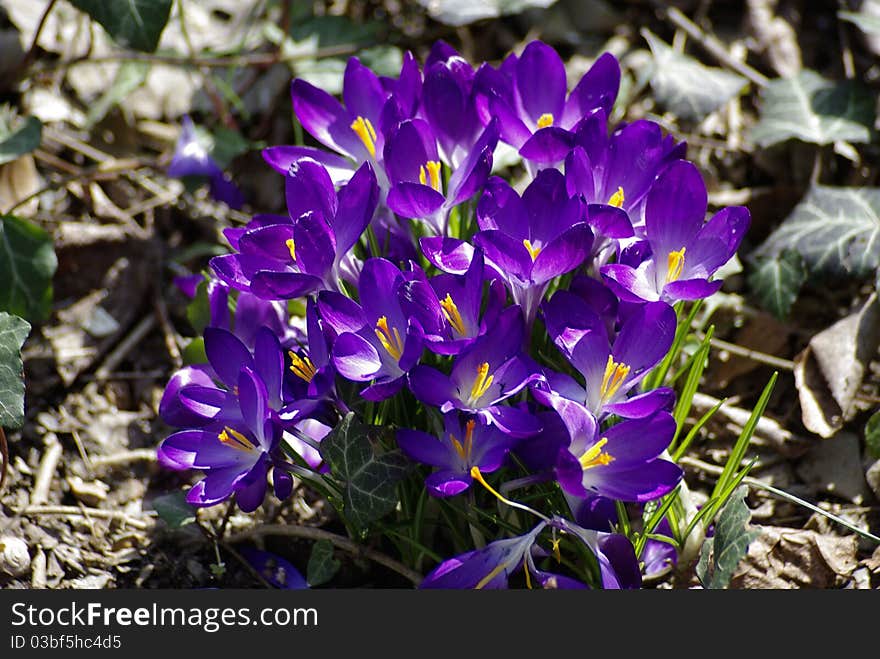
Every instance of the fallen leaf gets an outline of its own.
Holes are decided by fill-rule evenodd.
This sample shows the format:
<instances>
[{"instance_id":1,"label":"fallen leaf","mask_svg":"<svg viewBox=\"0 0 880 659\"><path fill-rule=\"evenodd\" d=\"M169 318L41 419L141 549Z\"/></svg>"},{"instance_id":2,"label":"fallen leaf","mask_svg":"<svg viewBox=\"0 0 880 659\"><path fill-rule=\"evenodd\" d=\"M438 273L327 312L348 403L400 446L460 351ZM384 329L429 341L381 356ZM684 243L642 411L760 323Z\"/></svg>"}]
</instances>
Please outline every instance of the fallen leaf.
<instances>
[{"instance_id":1,"label":"fallen leaf","mask_svg":"<svg viewBox=\"0 0 880 659\"><path fill-rule=\"evenodd\" d=\"M815 444L797 466L797 473L804 481L820 490L842 498L859 505L870 495L861 459L860 442L858 435L849 432L841 431L827 441Z\"/></svg>"},{"instance_id":2,"label":"fallen leaf","mask_svg":"<svg viewBox=\"0 0 880 659\"><path fill-rule=\"evenodd\" d=\"M854 400L870 361L875 354L880 343L880 305L874 292L858 312L846 317L813 337L806 348L795 357L794 375L802 410L802 421L809 430L825 438L833 436L855 413Z\"/></svg>"},{"instance_id":3,"label":"fallen leaf","mask_svg":"<svg viewBox=\"0 0 880 659\"><path fill-rule=\"evenodd\" d=\"M841 587L851 576L858 564L856 556L858 544L856 536L842 537L818 534L814 531L793 529L782 527L762 526L760 535L750 544L747 556L741 563L731 582L731 588L748 589L794 589L798 588L817 589Z\"/></svg>"}]
</instances>

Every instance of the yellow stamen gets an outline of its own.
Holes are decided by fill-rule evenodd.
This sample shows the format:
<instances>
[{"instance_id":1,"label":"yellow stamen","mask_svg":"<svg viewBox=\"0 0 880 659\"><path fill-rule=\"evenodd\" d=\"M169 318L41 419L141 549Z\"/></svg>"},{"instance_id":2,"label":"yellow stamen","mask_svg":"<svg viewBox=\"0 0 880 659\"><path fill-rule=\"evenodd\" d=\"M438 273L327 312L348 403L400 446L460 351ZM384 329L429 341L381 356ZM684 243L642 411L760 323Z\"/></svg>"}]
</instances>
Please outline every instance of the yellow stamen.
<instances>
[{"instance_id":1,"label":"yellow stamen","mask_svg":"<svg viewBox=\"0 0 880 659\"><path fill-rule=\"evenodd\" d=\"M470 475L493 495L504 503L515 507L517 504L509 500L499 493L486 482L478 466L473 466L470 470Z\"/></svg>"},{"instance_id":2,"label":"yellow stamen","mask_svg":"<svg viewBox=\"0 0 880 659\"><path fill-rule=\"evenodd\" d=\"M526 584L528 589L533 589L532 585L529 571L527 561L523 561L523 566L525 574L525 578Z\"/></svg>"},{"instance_id":3,"label":"yellow stamen","mask_svg":"<svg viewBox=\"0 0 880 659\"><path fill-rule=\"evenodd\" d=\"M666 283L674 282L679 278L682 272L684 264L684 257L686 249L687 248L683 247L678 251L673 251L668 254L667 268Z\"/></svg>"},{"instance_id":4,"label":"yellow stamen","mask_svg":"<svg viewBox=\"0 0 880 659\"><path fill-rule=\"evenodd\" d=\"M465 435L465 439L462 444L455 436L450 435L450 438L456 451L461 459L466 462L470 460L473 446L473 433L475 426L475 420L469 420L466 424Z\"/></svg>"},{"instance_id":5,"label":"yellow stamen","mask_svg":"<svg viewBox=\"0 0 880 659\"><path fill-rule=\"evenodd\" d=\"M552 547L552 551L558 563L561 563L561 559L560 546L561 538L554 537L552 543L553 543Z\"/></svg>"},{"instance_id":6,"label":"yellow stamen","mask_svg":"<svg viewBox=\"0 0 880 659\"><path fill-rule=\"evenodd\" d=\"M624 191L623 187L619 186L617 190L609 199L607 203L608 205L620 208L624 205L625 199Z\"/></svg>"},{"instance_id":7,"label":"yellow stamen","mask_svg":"<svg viewBox=\"0 0 880 659\"><path fill-rule=\"evenodd\" d=\"M478 366L477 375L474 381L471 392L471 401L476 401L485 394L491 385L494 379L494 375L489 375L489 363L484 362Z\"/></svg>"},{"instance_id":8,"label":"yellow stamen","mask_svg":"<svg viewBox=\"0 0 880 659\"><path fill-rule=\"evenodd\" d=\"M482 589L499 574L506 568L506 565L502 563L494 568L494 569L476 584L475 589Z\"/></svg>"},{"instance_id":9,"label":"yellow stamen","mask_svg":"<svg viewBox=\"0 0 880 659\"><path fill-rule=\"evenodd\" d=\"M554 123L554 118L553 114L549 113L543 113L539 118L537 122L537 128L540 129L550 126Z\"/></svg>"},{"instance_id":10,"label":"yellow stamen","mask_svg":"<svg viewBox=\"0 0 880 659\"><path fill-rule=\"evenodd\" d=\"M359 115L352 123L350 127L357 135L361 140L369 152L372 157L375 157L377 135L370 120Z\"/></svg>"},{"instance_id":11,"label":"yellow stamen","mask_svg":"<svg viewBox=\"0 0 880 659\"><path fill-rule=\"evenodd\" d=\"M292 362L289 368L296 375L309 384L316 374L316 368L307 355L301 357L292 351L288 352Z\"/></svg>"},{"instance_id":12,"label":"yellow stamen","mask_svg":"<svg viewBox=\"0 0 880 659\"><path fill-rule=\"evenodd\" d=\"M388 325L387 318L383 316L377 320L375 332L376 335L385 349L394 359L399 361L403 353L404 345L399 332L395 326L392 333L392 329Z\"/></svg>"},{"instance_id":13,"label":"yellow stamen","mask_svg":"<svg viewBox=\"0 0 880 659\"><path fill-rule=\"evenodd\" d=\"M465 336L466 330L463 321L457 306L448 292L446 296L440 303L441 308L442 307L444 314L452 328L460 335Z\"/></svg>"},{"instance_id":14,"label":"yellow stamen","mask_svg":"<svg viewBox=\"0 0 880 659\"><path fill-rule=\"evenodd\" d=\"M218 434L218 440L222 443L232 448L249 451L255 450L256 448L252 442L244 435L227 426Z\"/></svg>"},{"instance_id":15,"label":"yellow stamen","mask_svg":"<svg viewBox=\"0 0 880 659\"><path fill-rule=\"evenodd\" d=\"M524 239L523 244L529 252L532 259L534 261L540 253L542 248L540 247L533 247L531 241L528 239Z\"/></svg>"},{"instance_id":16,"label":"yellow stamen","mask_svg":"<svg viewBox=\"0 0 880 659\"><path fill-rule=\"evenodd\" d=\"M601 401L606 402L614 396L620 388L623 382L630 372L631 367L623 363L618 363L614 361L612 356L609 355L600 389Z\"/></svg>"},{"instance_id":17,"label":"yellow stamen","mask_svg":"<svg viewBox=\"0 0 880 659\"><path fill-rule=\"evenodd\" d=\"M442 192L440 175L442 164L438 161L427 161L424 166L420 167L419 181L424 185L430 185L430 187L439 192Z\"/></svg>"},{"instance_id":18,"label":"yellow stamen","mask_svg":"<svg viewBox=\"0 0 880 659\"><path fill-rule=\"evenodd\" d=\"M607 443L607 438L602 438L582 455L579 461L584 470L599 466L603 466L608 464L616 459L609 454L602 451L602 449Z\"/></svg>"},{"instance_id":19,"label":"yellow stamen","mask_svg":"<svg viewBox=\"0 0 880 659\"><path fill-rule=\"evenodd\" d=\"M287 247L293 260L296 261L295 243L293 238L290 238L285 241L285 244Z\"/></svg>"}]
</instances>

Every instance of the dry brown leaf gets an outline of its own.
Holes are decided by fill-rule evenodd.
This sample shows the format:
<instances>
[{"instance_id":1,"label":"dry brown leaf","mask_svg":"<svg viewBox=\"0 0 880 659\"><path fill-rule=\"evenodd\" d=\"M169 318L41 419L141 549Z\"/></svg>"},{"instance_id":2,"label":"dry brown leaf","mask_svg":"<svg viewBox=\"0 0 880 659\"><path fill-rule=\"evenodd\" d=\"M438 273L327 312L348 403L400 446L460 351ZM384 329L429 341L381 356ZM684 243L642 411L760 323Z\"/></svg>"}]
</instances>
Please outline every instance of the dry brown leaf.
<instances>
[{"instance_id":1,"label":"dry brown leaf","mask_svg":"<svg viewBox=\"0 0 880 659\"><path fill-rule=\"evenodd\" d=\"M874 356L880 343L880 305L874 292L866 302L861 310L841 320L813 337L806 348L795 357L794 374L802 411L802 420L807 429L825 438L833 436L855 413L855 396L861 384L869 362Z\"/></svg>"},{"instance_id":2,"label":"dry brown leaf","mask_svg":"<svg viewBox=\"0 0 880 659\"><path fill-rule=\"evenodd\" d=\"M750 544L747 556L740 564L731 582L731 588L750 589L816 589L842 587L852 574L859 563L856 557L858 544L855 536L842 537L818 534L814 531L792 529L783 527L761 526L761 535Z\"/></svg>"},{"instance_id":3,"label":"dry brown leaf","mask_svg":"<svg viewBox=\"0 0 880 659\"><path fill-rule=\"evenodd\" d=\"M0 212L5 213L26 198L40 190L43 184L36 167L33 156L28 153L13 161L0 165ZM16 209L16 215L25 216L31 216L36 212L39 201L35 198Z\"/></svg>"}]
</instances>

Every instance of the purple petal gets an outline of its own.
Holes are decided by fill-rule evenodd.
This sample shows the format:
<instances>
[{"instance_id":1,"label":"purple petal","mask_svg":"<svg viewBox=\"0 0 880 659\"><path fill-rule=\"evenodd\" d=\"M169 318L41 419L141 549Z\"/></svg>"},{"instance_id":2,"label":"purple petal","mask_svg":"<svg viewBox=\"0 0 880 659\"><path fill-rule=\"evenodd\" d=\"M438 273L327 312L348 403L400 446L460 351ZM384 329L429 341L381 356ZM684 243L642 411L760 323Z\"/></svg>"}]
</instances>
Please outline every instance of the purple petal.
<instances>
[{"instance_id":1,"label":"purple petal","mask_svg":"<svg viewBox=\"0 0 880 659\"><path fill-rule=\"evenodd\" d=\"M406 429L400 429L396 436L397 442L402 451L412 460L432 466L442 467L450 464L452 456L448 446L436 437L424 432Z\"/></svg>"},{"instance_id":2,"label":"purple petal","mask_svg":"<svg viewBox=\"0 0 880 659\"><path fill-rule=\"evenodd\" d=\"M244 367L254 369L253 359L249 350L235 335L228 331L220 328L209 327L204 330L205 350L212 367L223 382L232 390L238 383L240 369Z\"/></svg>"},{"instance_id":3,"label":"purple petal","mask_svg":"<svg viewBox=\"0 0 880 659\"><path fill-rule=\"evenodd\" d=\"M531 280L536 284L544 283L557 276L569 272L579 266L589 254L592 244L592 232L586 224L580 224L572 227L544 247L535 260L531 273Z\"/></svg>"},{"instance_id":4,"label":"purple petal","mask_svg":"<svg viewBox=\"0 0 880 659\"><path fill-rule=\"evenodd\" d=\"M439 407L456 397L455 387L450 378L434 368L423 365L419 365L410 370L408 376L409 386L416 398L426 404Z\"/></svg>"},{"instance_id":5,"label":"purple petal","mask_svg":"<svg viewBox=\"0 0 880 659\"><path fill-rule=\"evenodd\" d=\"M305 129L322 144L346 155L357 161L366 160L370 155L364 145L350 127L356 117L352 116L332 95L298 78L292 84L291 89L294 112Z\"/></svg>"},{"instance_id":6,"label":"purple petal","mask_svg":"<svg viewBox=\"0 0 880 659\"><path fill-rule=\"evenodd\" d=\"M657 258L664 258L668 253L679 250L690 243L703 225L708 201L706 188L699 170L691 162L680 160L672 163L662 172L654 183L648 195L645 210L647 235Z\"/></svg>"},{"instance_id":7,"label":"purple petal","mask_svg":"<svg viewBox=\"0 0 880 659\"><path fill-rule=\"evenodd\" d=\"M304 158L313 160L323 165L335 182L346 180L350 177L352 169L351 161L335 153L314 147L279 145L265 148L262 152L263 159L274 169L284 175L288 175L291 165Z\"/></svg>"},{"instance_id":8,"label":"purple petal","mask_svg":"<svg viewBox=\"0 0 880 659\"><path fill-rule=\"evenodd\" d=\"M439 497L445 497L454 496L468 489L472 483L472 479L469 474L453 470L443 470L432 473L425 480L425 485L429 494Z\"/></svg>"},{"instance_id":9,"label":"purple petal","mask_svg":"<svg viewBox=\"0 0 880 659\"><path fill-rule=\"evenodd\" d=\"M361 336L353 333L345 333L338 336L334 344L332 356L334 365L339 374L350 380L359 381L367 381L373 379L382 366L382 360L375 347Z\"/></svg>"},{"instance_id":10,"label":"purple petal","mask_svg":"<svg viewBox=\"0 0 880 659\"><path fill-rule=\"evenodd\" d=\"M386 203L391 210L402 217L416 219L427 218L431 217L441 208L445 201L445 197L439 192L428 186L419 183L403 182L394 185L388 195Z\"/></svg>"},{"instance_id":11,"label":"purple petal","mask_svg":"<svg viewBox=\"0 0 880 659\"><path fill-rule=\"evenodd\" d=\"M427 162L439 160L434 137L429 124L423 120L415 119L401 122L393 133L387 139L384 150L384 162L388 177L392 183L404 182L420 182L420 172Z\"/></svg>"},{"instance_id":12,"label":"purple petal","mask_svg":"<svg viewBox=\"0 0 880 659\"><path fill-rule=\"evenodd\" d=\"M306 295L322 288L324 284L322 279L312 275L293 272L264 271L256 272L251 283L251 289L254 294L266 300L281 300L292 299Z\"/></svg>"},{"instance_id":13,"label":"purple petal","mask_svg":"<svg viewBox=\"0 0 880 659\"><path fill-rule=\"evenodd\" d=\"M565 68L561 58L553 48L540 41L532 41L524 50L516 63L516 89L522 108L533 124L537 123L542 114L551 114L558 122L562 117L567 87Z\"/></svg>"},{"instance_id":14,"label":"purple petal","mask_svg":"<svg viewBox=\"0 0 880 659\"><path fill-rule=\"evenodd\" d=\"M669 388L659 388L636 395L620 402L606 405L603 409L612 414L629 419L638 419L647 417L661 410L670 410L675 401L675 391Z\"/></svg>"},{"instance_id":15,"label":"purple petal","mask_svg":"<svg viewBox=\"0 0 880 659\"><path fill-rule=\"evenodd\" d=\"M302 215L310 212L320 214L327 223L336 215L337 197L333 183L326 169L318 162L308 159L300 159L290 165L285 181L285 194L287 203L288 213L291 219L295 220Z\"/></svg>"},{"instance_id":16,"label":"purple petal","mask_svg":"<svg viewBox=\"0 0 880 659\"><path fill-rule=\"evenodd\" d=\"M555 126L549 126L538 130L526 140L518 152L523 158L544 166L552 166L564 160L575 143L575 136L565 129Z\"/></svg>"},{"instance_id":17,"label":"purple petal","mask_svg":"<svg viewBox=\"0 0 880 659\"><path fill-rule=\"evenodd\" d=\"M572 126L594 109L601 108L606 115L610 114L619 90L621 75L620 66L616 58L611 53L604 53L595 62L575 87L570 94L562 116L562 124L567 127Z\"/></svg>"},{"instance_id":18,"label":"purple petal","mask_svg":"<svg viewBox=\"0 0 880 659\"><path fill-rule=\"evenodd\" d=\"M362 308L353 300L339 293L328 291L322 291L318 297L317 307L321 319L337 334L358 332L368 323Z\"/></svg>"},{"instance_id":19,"label":"purple petal","mask_svg":"<svg viewBox=\"0 0 880 659\"><path fill-rule=\"evenodd\" d=\"M372 167L369 163L364 163L355 173L350 180L338 193L338 206L335 216L331 221L336 243L336 252L340 255L347 253L355 244L366 229L372 218L378 202L379 189L375 174Z\"/></svg>"},{"instance_id":20,"label":"purple petal","mask_svg":"<svg viewBox=\"0 0 880 659\"><path fill-rule=\"evenodd\" d=\"M677 280L666 285L663 290L664 298L672 301L681 300L693 300L706 298L711 296L717 292L724 283L720 280L710 282L704 279Z\"/></svg>"},{"instance_id":21,"label":"purple petal","mask_svg":"<svg viewBox=\"0 0 880 659\"><path fill-rule=\"evenodd\" d=\"M375 124L377 121L388 94L383 90L378 78L374 72L362 64L357 57L350 57L344 73L343 84L343 98L345 106L351 115L365 117Z\"/></svg>"},{"instance_id":22,"label":"purple petal","mask_svg":"<svg viewBox=\"0 0 880 659\"><path fill-rule=\"evenodd\" d=\"M461 275L468 271L475 250L471 244L463 240L439 236L421 237L419 241L422 252L430 263L442 271L453 274Z\"/></svg>"}]
</instances>

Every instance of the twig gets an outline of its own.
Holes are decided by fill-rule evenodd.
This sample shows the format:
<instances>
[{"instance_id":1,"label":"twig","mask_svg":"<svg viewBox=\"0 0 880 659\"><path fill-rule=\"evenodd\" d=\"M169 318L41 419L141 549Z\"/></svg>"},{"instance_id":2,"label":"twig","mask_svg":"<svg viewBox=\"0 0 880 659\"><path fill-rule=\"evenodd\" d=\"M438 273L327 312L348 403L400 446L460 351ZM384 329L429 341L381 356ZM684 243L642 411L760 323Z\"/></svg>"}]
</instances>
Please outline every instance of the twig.
<instances>
[{"instance_id":1,"label":"twig","mask_svg":"<svg viewBox=\"0 0 880 659\"><path fill-rule=\"evenodd\" d=\"M42 589L46 587L47 581L46 577L47 565L47 560L46 555L42 547L38 547L35 555L32 561L31 589Z\"/></svg>"},{"instance_id":2,"label":"twig","mask_svg":"<svg viewBox=\"0 0 880 659\"><path fill-rule=\"evenodd\" d=\"M139 530L145 530L153 527L153 522L139 519L121 511L82 507L70 506L31 505L21 510L13 511L22 516L55 515L88 518L88 517L120 521L124 524Z\"/></svg>"},{"instance_id":3,"label":"twig","mask_svg":"<svg viewBox=\"0 0 880 659\"><path fill-rule=\"evenodd\" d=\"M134 449L120 452L109 456L98 456L92 459L91 463L93 467L113 467L126 465L133 462L145 461L146 462L155 462L157 458L155 449Z\"/></svg>"},{"instance_id":4,"label":"twig","mask_svg":"<svg viewBox=\"0 0 880 659\"><path fill-rule=\"evenodd\" d=\"M49 16L57 0L50 0L39 21L35 30L34 35L28 50L25 56L19 65L18 70L23 72L31 63L35 56L38 45L39 38Z\"/></svg>"},{"instance_id":5,"label":"twig","mask_svg":"<svg viewBox=\"0 0 880 659\"><path fill-rule=\"evenodd\" d=\"M234 544L242 541L265 536L286 536L314 540L327 540L337 547L358 556L362 556L388 568L404 577L416 585L421 583L423 576L399 562L373 549L362 546L348 538L318 528L295 525L272 524L259 527L230 536L227 541Z\"/></svg>"},{"instance_id":6,"label":"twig","mask_svg":"<svg viewBox=\"0 0 880 659\"><path fill-rule=\"evenodd\" d=\"M171 358L175 369L179 369L183 365L183 361L179 346L175 337L176 333L170 321L166 304L162 295L157 293L153 299L155 312L162 331L166 348Z\"/></svg>"},{"instance_id":7,"label":"twig","mask_svg":"<svg viewBox=\"0 0 880 659\"><path fill-rule=\"evenodd\" d=\"M49 500L49 492L54 475L63 452L63 448L61 444L53 433L46 434L47 440L47 447L39 465L30 499L31 505L43 504Z\"/></svg>"},{"instance_id":8,"label":"twig","mask_svg":"<svg viewBox=\"0 0 880 659\"><path fill-rule=\"evenodd\" d=\"M684 15L681 11L674 7L670 7L658 0L653 0L653 4L660 14L700 44L708 52L723 64L744 76L757 86L762 87L767 85L769 81L767 77L746 64L737 60L728 53L722 42L713 35L708 34Z\"/></svg>"},{"instance_id":9,"label":"twig","mask_svg":"<svg viewBox=\"0 0 880 659\"><path fill-rule=\"evenodd\" d=\"M157 321L155 315L150 315L144 317L104 360L100 367L96 371L94 376L98 379L106 379L125 358L143 339L147 335L156 327Z\"/></svg>"},{"instance_id":10,"label":"twig","mask_svg":"<svg viewBox=\"0 0 880 659\"><path fill-rule=\"evenodd\" d=\"M711 338L710 343L712 346L726 351L782 370L793 371L794 367L794 362L789 360L782 359L762 352L742 347L736 344L719 339Z\"/></svg>"}]
</instances>

